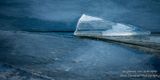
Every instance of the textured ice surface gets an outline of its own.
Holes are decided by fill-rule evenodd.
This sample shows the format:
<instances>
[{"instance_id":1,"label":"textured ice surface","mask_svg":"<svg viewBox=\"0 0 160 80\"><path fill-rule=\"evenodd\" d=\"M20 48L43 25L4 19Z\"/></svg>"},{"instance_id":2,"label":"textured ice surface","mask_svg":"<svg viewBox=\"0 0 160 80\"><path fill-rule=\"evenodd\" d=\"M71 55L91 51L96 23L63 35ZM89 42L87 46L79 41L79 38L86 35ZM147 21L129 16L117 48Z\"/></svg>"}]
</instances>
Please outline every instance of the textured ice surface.
<instances>
[{"instance_id":1,"label":"textured ice surface","mask_svg":"<svg viewBox=\"0 0 160 80\"><path fill-rule=\"evenodd\" d=\"M93 33L96 33L102 36L126 36L141 35L148 35L151 33L148 31L146 31L138 27L131 25L127 24L117 23L109 21L96 17L94 17L83 14L79 20L77 24L77 28L74 34L77 35L81 35L81 34L85 35L89 35Z\"/></svg>"},{"instance_id":2,"label":"textured ice surface","mask_svg":"<svg viewBox=\"0 0 160 80\"><path fill-rule=\"evenodd\" d=\"M40 33L26 32L22 32L16 31L18 32L10 31L0 31L0 63L4 64L5 63L12 66L8 69L7 66L0 66L0 80L134 80L132 79L141 80L150 80L150 78L126 78L120 77L120 76L124 70L155 70L160 71L159 67L160 59L157 55L153 53L151 54L141 51L112 43L105 42L98 40L84 39L71 35L74 33L53 33ZM159 80L157 79L152 79L155 80ZM7 68L7 70L5 69L3 68Z\"/></svg>"}]
</instances>

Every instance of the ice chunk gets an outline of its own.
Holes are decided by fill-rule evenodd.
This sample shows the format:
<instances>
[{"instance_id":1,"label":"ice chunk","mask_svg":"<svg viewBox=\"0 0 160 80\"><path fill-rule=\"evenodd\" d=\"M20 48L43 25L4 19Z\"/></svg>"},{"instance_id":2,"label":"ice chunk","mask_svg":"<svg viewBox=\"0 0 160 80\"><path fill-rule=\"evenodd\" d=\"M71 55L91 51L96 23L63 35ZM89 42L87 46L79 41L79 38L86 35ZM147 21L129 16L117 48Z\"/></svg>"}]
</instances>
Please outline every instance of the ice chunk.
<instances>
[{"instance_id":1,"label":"ice chunk","mask_svg":"<svg viewBox=\"0 0 160 80\"><path fill-rule=\"evenodd\" d=\"M150 33L150 31L146 31L138 27L131 25L119 23L114 23L116 22L109 21L96 17L94 17L83 14L79 20L77 24L77 27L75 33L74 31L74 35L81 36L90 36L94 35L99 36L125 36L140 35L149 35Z\"/></svg>"},{"instance_id":2,"label":"ice chunk","mask_svg":"<svg viewBox=\"0 0 160 80\"><path fill-rule=\"evenodd\" d=\"M90 16L83 14L79 21L99 21L103 20L103 19L91 16Z\"/></svg>"},{"instance_id":3,"label":"ice chunk","mask_svg":"<svg viewBox=\"0 0 160 80\"><path fill-rule=\"evenodd\" d=\"M159 35L156 35L156 36L150 33L152 32L148 31L145 30L139 27L127 24L117 23L110 21L106 20L96 17L94 17L83 14L79 20L77 25L76 32L75 30L74 35L78 36L94 38L101 40L100 39L108 41L112 41L120 43L127 43L127 45L141 46L154 49L153 51L158 52L159 54L160 44L160 39Z\"/></svg>"}]
</instances>

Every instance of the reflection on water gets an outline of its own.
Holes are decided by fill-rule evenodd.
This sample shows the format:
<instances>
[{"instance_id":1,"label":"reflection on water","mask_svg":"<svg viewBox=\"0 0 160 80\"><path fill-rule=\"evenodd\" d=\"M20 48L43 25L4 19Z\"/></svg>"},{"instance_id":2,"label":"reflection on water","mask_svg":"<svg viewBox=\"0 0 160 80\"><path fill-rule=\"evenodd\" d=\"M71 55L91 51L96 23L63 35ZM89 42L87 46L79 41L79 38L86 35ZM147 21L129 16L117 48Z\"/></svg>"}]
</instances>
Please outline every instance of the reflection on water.
<instances>
[{"instance_id":1,"label":"reflection on water","mask_svg":"<svg viewBox=\"0 0 160 80\"><path fill-rule=\"evenodd\" d=\"M121 73L126 70L153 70L160 71L159 66L160 68L160 57L159 57L153 53L148 53L131 48L124 46L112 43L104 42L99 40L85 39L79 38L72 35L74 33L36 33L20 32L16 33L10 32L11 33L2 32L0 33L4 35L0 35L1 39L0 40L6 43L1 42L0 49L1 54L0 55L1 63L7 63L16 67L17 68L25 70L32 73L33 72L39 74L44 75L56 80L111 80L132 80L132 78L124 78L120 77ZM139 78L136 80L149 80L149 78ZM6 57L8 58L4 58L4 56ZM37 62L40 61L39 63Z\"/></svg>"}]
</instances>

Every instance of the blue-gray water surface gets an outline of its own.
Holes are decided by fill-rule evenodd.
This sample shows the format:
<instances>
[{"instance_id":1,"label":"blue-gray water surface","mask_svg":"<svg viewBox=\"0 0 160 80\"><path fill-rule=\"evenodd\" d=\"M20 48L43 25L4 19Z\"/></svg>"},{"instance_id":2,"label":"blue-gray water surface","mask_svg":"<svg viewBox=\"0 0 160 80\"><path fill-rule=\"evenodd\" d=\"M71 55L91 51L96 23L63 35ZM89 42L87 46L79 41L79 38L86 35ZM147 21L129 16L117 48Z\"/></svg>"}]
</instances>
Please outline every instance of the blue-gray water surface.
<instances>
[{"instance_id":1,"label":"blue-gray water surface","mask_svg":"<svg viewBox=\"0 0 160 80\"><path fill-rule=\"evenodd\" d=\"M149 53L141 51L131 48L113 43L106 42L98 40L86 39L73 36L73 33L61 32L40 33L40 32L35 33L33 32L20 32L4 31L0 31L0 61L2 65L5 64L12 66L8 68L0 65L0 80L6 80L10 79L15 80L30 80L34 79L39 80L159 80L159 77L130 77L122 76L123 73L127 71L157 71L156 75L159 73L160 69L159 70L160 64L160 58L157 54L153 53ZM18 74L14 74L15 72L19 72ZM3 73L7 71L9 73ZM33 77L37 75L39 77Z\"/></svg>"}]
</instances>

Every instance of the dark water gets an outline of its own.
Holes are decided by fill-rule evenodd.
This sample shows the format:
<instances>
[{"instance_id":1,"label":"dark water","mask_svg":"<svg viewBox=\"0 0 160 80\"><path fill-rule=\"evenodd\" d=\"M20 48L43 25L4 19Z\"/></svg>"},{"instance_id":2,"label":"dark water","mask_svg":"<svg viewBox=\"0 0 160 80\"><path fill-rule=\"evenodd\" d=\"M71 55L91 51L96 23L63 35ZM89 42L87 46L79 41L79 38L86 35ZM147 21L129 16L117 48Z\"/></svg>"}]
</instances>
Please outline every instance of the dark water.
<instances>
[{"instance_id":1,"label":"dark water","mask_svg":"<svg viewBox=\"0 0 160 80\"><path fill-rule=\"evenodd\" d=\"M124 71L157 71L156 75L159 73L160 69L159 70L160 64L160 56L154 53L149 53L137 50L129 47L116 44L102 41L98 40L86 39L73 36L73 33L58 32L58 33L53 32L51 33L44 33L22 32L16 32L4 31L0 31L0 61L2 66L0 66L0 79L25 80L33 79L42 80L159 80L158 77L154 77L150 78L146 77L138 77L134 78L121 76ZM6 79L7 74L2 74L6 72L11 75ZM13 75L15 71L20 74ZM7 63L10 67L6 66Z\"/></svg>"},{"instance_id":2,"label":"dark water","mask_svg":"<svg viewBox=\"0 0 160 80\"><path fill-rule=\"evenodd\" d=\"M58 0L11 0L0 0L0 29L9 30L21 30L48 31L63 31L61 30L69 31L74 31L76 27L76 24L78 20L82 14L87 14L92 16L96 16L110 21L122 23L136 25L134 26L139 26L150 31L155 32L160 32L159 24L160 18L159 13L160 15L160 0L132 0L134 1L126 0L75 0L62 0L64 1Z\"/></svg>"}]
</instances>

